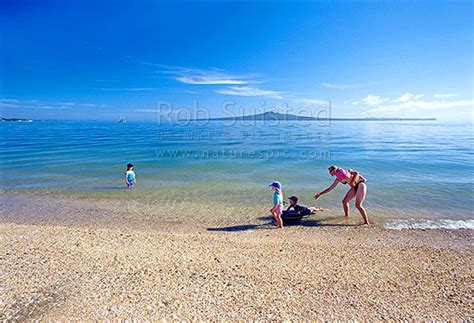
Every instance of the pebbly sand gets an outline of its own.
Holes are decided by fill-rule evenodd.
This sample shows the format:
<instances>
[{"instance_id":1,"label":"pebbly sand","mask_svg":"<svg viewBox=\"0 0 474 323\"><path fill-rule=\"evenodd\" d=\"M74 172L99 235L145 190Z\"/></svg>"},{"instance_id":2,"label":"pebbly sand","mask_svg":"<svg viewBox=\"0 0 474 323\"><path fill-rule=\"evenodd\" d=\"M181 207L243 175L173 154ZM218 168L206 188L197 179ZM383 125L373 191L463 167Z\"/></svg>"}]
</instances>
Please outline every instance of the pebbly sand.
<instances>
[{"instance_id":1,"label":"pebbly sand","mask_svg":"<svg viewBox=\"0 0 474 323\"><path fill-rule=\"evenodd\" d=\"M304 225L286 227L282 230L274 229L266 217L258 217L259 211L213 205L199 206L190 204L168 205L143 205L139 202L99 201L12 194L3 194L0 199L0 319L24 320L29 319L102 319L251 320L363 320L407 319L412 320L473 320L473 234L471 230L387 230L375 226L370 228L352 226L360 219L354 215L349 221L319 213Z\"/></svg>"}]
</instances>

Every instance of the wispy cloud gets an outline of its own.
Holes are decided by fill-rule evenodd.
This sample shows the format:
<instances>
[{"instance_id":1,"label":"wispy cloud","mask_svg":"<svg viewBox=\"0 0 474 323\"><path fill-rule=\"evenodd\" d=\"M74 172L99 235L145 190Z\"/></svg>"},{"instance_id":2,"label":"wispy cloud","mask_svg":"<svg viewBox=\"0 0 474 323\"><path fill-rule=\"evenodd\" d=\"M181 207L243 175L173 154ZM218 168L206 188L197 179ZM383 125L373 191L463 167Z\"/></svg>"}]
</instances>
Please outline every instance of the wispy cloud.
<instances>
[{"instance_id":1,"label":"wispy cloud","mask_svg":"<svg viewBox=\"0 0 474 323\"><path fill-rule=\"evenodd\" d=\"M49 106L42 102L38 100L33 100L13 99L0 99L0 107L9 108L49 108Z\"/></svg>"},{"instance_id":2,"label":"wispy cloud","mask_svg":"<svg viewBox=\"0 0 474 323\"><path fill-rule=\"evenodd\" d=\"M221 94L238 96L259 97L265 97L278 99L282 99L283 92L278 91L266 90L261 89L256 87L248 86L230 86L223 89L216 90L215 92Z\"/></svg>"},{"instance_id":3,"label":"wispy cloud","mask_svg":"<svg viewBox=\"0 0 474 323\"><path fill-rule=\"evenodd\" d=\"M362 99L362 103L363 103L370 106L374 106L379 105L384 102L389 100L389 98L383 98L379 96L371 95L369 95Z\"/></svg>"},{"instance_id":4,"label":"wispy cloud","mask_svg":"<svg viewBox=\"0 0 474 323\"><path fill-rule=\"evenodd\" d=\"M16 103L4 102L0 102L0 107L5 108L15 108L20 106Z\"/></svg>"},{"instance_id":5,"label":"wispy cloud","mask_svg":"<svg viewBox=\"0 0 474 323\"><path fill-rule=\"evenodd\" d=\"M358 89L370 87L376 84L377 83L372 82L368 83L343 83L345 84L337 83L333 83L323 82L321 85L326 88L333 89L345 90L348 89Z\"/></svg>"},{"instance_id":6,"label":"wispy cloud","mask_svg":"<svg viewBox=\"0 0 474 323\"><path fill-rule=\"evenodd\" d=\"M96 90L105 91L113 91L136 92L152 91L156 91L161 90L160 88L152 87L126 87L124 88L96 88Z\"/></svg>"},{"instance_id":7,"label":"wispy cloud","mask_svg":"<svg viewBox=\"0 0 474 323\"><path fill-rule=\"evenodd\" d=\"M252 83L256 83L245 79L238 79L237 77L230 75L209 74L207 75L197 75L181 76L174 78L179 82L187 84L204 85L243 85Z\"/></svg>"},{"instance_id":8,"label":"wispy cloud","mask_svg":"<svg viewBox=\"0 0 474 323\"><path fill-rule=\"evenodd\" d=\"M132 111L139 112L154 113L156 113L158 111L156 107L155 109L135 109Z\"/></svg>"},{"instance_id":9,"label":"wispy cloud","mask_svg":"<svg viewBox=\"0 0 474 323\"><path fill-rule=\"evenodd\" d=\"M175 89L177 90L172 90L177 93L190 94L198 94L202 92L193 90L180 89Z\"/></svg>"},{"instance_id":10,"label":"wispy cloud","mask_svg":"<svg viewBox=\"0 0 474 323\"><path fill-rule=\"evenodd\" d=\"M345 103L343 104L349 104L353 106L356 106L361 104L361 102L356 100L348 100L343 102Z\"/></svg>"},{"instance_id":11,"label":"wispy cloud","mask_svg":"<svg viewBox=\"0 0 474 323\"><path fill-rule=\"evenodd\" d=\"M82 103L66 102L47 102L39 100L32 100L10 99L0 99L0 107L5 108L16 108L39 109L68 109L73 107L94 108L98 108L107 107L107 105L103 104Z\"/></svg>"},{"instance_id":12,"label":"wispy cloud","mask_svg":"<svg viewBox=\"0 0 474 323\"><path fill-rule=\"evenodd\" d=\"M0 99L0 103L14 103L21 102L18 99Z\"/></svg>"},{"instance_id":13,"label":"wispy cloud","mask_svg":"<svg viewBox=\"0 0 474 323\"><path fill-rule=\"evenodd\" d=\"M231 74L219 69L208 69L210 70L191 68L183 68L179 70L174 70L175 74L173 77L175 80L185 84L202 85L246 85L251 84L262 83L262 81L256 79L256 74Z\"/></svg>"},{"instance_id":14,"label":"wispy cloud","mask_svg":"<svg viewBox=\"0 0 474 323\"><path fill-rule=\"evenodd\" d=\"M157 68L157 73L166 75L175 80L181 83L195 85L244 85L262 83L261 77L257 74L240 74L230 73L218 68L208 68L208 69L192 67L172 66L147 62L136 62L145 65L153 66Z\"/></svg>"},{"instance_id":15,"label":"wispy cloud","mask_svg":"<svg viewBox=\"0 0 474 323\"><path fill-rule=\"evenodd\" d=\"M404 102L415 101L420 99L424 97L424 94L418 94L406 93L404 94L398 98L392 101L395 102Z\"/></svg>"},{"instance_id":16,"label":"wispy cloud","mask_svg":"<svg viewBox=\"0 0 474 323\"><path fill-rule=\"evenodd\" d=\"M235 96L258 97L264 97L278 99L283 99L283 92L259 88L253 84L265 83L260 74L253 73L239 74L235 73L231 73L219 68L200 68L192 67L172 66L141 61L136 63L157 68L156 72L162 77L164 76L184 84L193 85L207 85L211 86L226 85L227 87L216 89L215 93ZM193 92L188 92L193 94Z\"/></svg>"},{"instance_id":17,"label":"wispy cloud","mask_svg":"<svg viewBox=\"0 0 474 323\"><path fill-rule=\"evenodd\" d=\"M34 104L39 104L42 102L38 100L28 100L12 99L2 98L4 99L0 99L0 103L4 103L19 104L21 103L26 104L31 104L36 105Z\"/></svg>"},{"instance_id":18,"label":"wispy cloud","mask_svg":"<svg viewBox=\"0 0 474 323\"><path fill-rule=\"evenodd\" d=\"M443 94L434 94L433 97L435 98L442 99L455 97L459 96L458 94L450 93L445 93Z\"/></svg>"}]
</instances>

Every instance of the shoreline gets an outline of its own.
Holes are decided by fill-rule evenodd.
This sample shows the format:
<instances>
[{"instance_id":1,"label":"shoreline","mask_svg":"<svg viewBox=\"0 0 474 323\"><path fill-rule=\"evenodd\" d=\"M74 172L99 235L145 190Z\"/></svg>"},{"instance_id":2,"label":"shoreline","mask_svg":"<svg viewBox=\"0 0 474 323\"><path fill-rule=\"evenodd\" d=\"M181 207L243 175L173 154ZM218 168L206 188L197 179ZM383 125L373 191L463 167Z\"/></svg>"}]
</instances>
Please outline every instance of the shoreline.
<instances>
[{"instance_id":1,"label":"shoreline","mask_svg":"<svg viewBox=\"0 0 474 323\"><path fill-rule=\"evenodd\" d=\"M134 208L117 211L123 206L97 201L54 200L38 196L19 199L2 196L0 264L2 268L0 319L83 319L266 320L361 320L365 319L454 320L474 320L472 288L474 279L472 269L474 230L391 230L375 227L368 228L334 223L310 226L291 226L278 230L267 224L257 225L241 220L254 215L241 214L237 220L231 217L237 210L228 210L220 221L183 215L173 222L168 218L175 210L167 206L158 206L140 213L133 213ZM16 211L21 217L15 220L6 211L11 203L21 204Z\"/></svg>"},{"instance_id":2,"label":"shoreline","mask_svg":"<svg viewBox=\"0 0 474 323\"><path fill-rule=\"evenodd\" d=\"M153 198L143 198L143 196L126 195L122 197L106 197L89 195L81 192L65 194L58 192L0 191L0 206L10 212L0 215L0 222L33 223L39 220L43 223L58 224L91 224L105 227L115 227L120 224L132 224L138 227L147 226L151 223L177 224L172 229L182 231L181 226L192 231L221 226L271 226L273 221L266 204L262 203L256 206L219 200L208 200L180 199L174 195L170 199L157 197ZM427 211L413 211L409 213L405 211L398 217L388 209L378 209L368 208L371 225L380 228L392 230L434 230L438 229L455 230L459 229L474 230L474 219L461 216L454 218L450 215L444 218L430 218ZM344 226L356 226L360 223L361 217L351 202L351 212L349 217L345 219L339 206L332 205L328 208L324 207L322 212L318 212L299 223L291 223L291 226L318 227L335 225ZM79 217L75 216L76 210L80 213ZM117 220L116 224L110 221Z\"/></svg>"}]
</instances>

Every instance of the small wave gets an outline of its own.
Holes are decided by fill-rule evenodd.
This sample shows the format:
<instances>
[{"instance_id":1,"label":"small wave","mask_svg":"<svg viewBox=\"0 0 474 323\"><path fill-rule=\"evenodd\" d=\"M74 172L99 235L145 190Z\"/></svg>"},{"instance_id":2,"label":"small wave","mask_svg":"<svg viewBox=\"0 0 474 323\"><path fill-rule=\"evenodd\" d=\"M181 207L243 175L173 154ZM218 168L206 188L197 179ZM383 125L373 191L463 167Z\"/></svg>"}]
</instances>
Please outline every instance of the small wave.
<instances>
[{"instance_id":1,"label":"small wave","mask_svg":"<svg viewBox=\"0 0 474 323\"><path fill-rule=\"evenodd\" d=\"M396 230L411 229L419 229L417 230L426 229L449 229L453 230L460 229L474 229L474 220L396 220L386 224L385 227L388 229Z\"/></svg>"},{"instance_id":2,"label":"small wave","mask_svg":"<svg viewBox=\"0 0 474 323\"><path fill-rule=\"evenodd\" d=\"M439 220L396 220L386 224L385 227L389 229L399 230L406 229L474 229L474 220L448 220L443 219Z\"/></svg>"}]
</instances>

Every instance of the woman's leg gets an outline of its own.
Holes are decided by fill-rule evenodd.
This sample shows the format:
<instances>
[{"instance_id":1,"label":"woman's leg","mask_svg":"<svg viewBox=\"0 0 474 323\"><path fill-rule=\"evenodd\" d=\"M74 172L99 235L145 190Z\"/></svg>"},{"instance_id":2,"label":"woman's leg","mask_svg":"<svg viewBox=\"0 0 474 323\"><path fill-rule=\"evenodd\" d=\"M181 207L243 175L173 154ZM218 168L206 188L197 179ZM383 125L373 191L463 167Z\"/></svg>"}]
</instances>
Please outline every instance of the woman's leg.
<instances>
[{"instance_id":1,"label":"woman's leg","mask_svg":"<svg viewBox=\"0 0 474 323\"><path fill-rule=\"evenodd\" d=\"M349 202L354 198L356 194L354 188L351 188L346 194L342 202L343 207L345 216L347 217L349 214Z\"/></svg>"},{"instance_id":2,"label":"woman's leg","mask_svg":"<svg viewBox=\"0 0 474 323\"><path fill-rule=\"evenodd\" d=\"M364 183L360 183L356 194L356 207L359 211L363 219L363 224L369 225L368 217L366 212L363 206L363 203L365 199L367 190L367 185Z\"/></svg>"}]
</instances>

